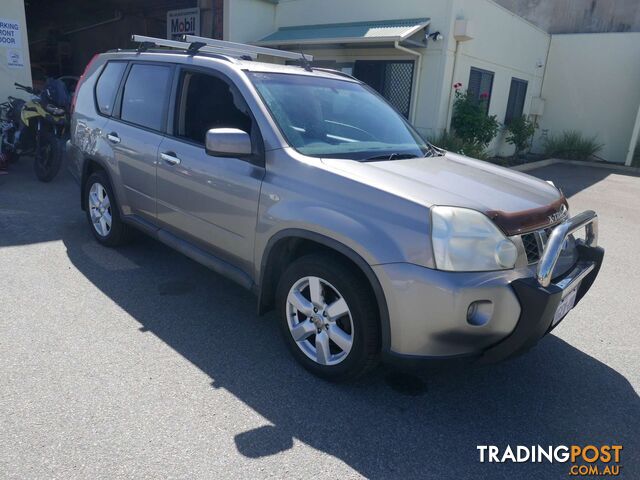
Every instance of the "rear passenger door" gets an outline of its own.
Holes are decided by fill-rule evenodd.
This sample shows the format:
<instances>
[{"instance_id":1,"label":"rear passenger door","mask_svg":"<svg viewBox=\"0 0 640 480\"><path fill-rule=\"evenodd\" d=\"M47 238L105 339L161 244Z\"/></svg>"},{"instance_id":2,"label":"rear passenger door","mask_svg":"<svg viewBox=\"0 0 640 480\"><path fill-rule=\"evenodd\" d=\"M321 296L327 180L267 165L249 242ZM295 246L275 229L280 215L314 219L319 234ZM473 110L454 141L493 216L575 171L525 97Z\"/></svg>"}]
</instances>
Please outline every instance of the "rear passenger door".
<instances>
[{"instance_id":1,"label":"rear passenger door","mask_svg":"<svg viewBox=\"0 0 640 480\"><path fill-rule=\"evenodd\" d=\"M158 222L241 268L249 269L253 261L253 247L261 181L264 175L264 148L258 127L242 95L231 81L211 70L201 70L188 67L176 73L177 80L174 106L172 110L169 134L163 139L160 146L157 173L157 200ZM210 128L239 128L251 135L254 153L245 159L211 156L205 152L205 134Z\"/></svg>"},{"instance_id":2,"label":"rear passenger door","mask_svg":"<svg viewBox=\"0 0 640 480\"><path fill-rule=\"evenodd\" d=\"M156 220L156 162L159 145L165 133L169 99L173 77L174 65L145 62L132 62L128 67L123 86L117 98L113 117L104 128L104 134L113 151L116 176L114 181L121 184L125 198L120 201L124 214L136 214L149 220Z\"/></svg>"}]
</instances>

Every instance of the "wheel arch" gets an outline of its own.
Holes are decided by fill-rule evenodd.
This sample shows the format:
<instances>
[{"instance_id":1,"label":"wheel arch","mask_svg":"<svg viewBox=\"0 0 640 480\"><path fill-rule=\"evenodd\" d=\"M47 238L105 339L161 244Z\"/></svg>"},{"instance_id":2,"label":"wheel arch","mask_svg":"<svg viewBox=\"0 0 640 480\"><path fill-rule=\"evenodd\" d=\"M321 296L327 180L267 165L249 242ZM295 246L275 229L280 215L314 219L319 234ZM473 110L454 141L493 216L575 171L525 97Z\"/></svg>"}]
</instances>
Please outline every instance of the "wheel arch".
<instances>
[{"instance_id":1,"label":"wheel arch","mask_svg":"<svg viewBox=\"0 0 640 480\"><path fill-rule=\"evenodd\" d=\"M110 183L113 194L115 198L116 204L119 210L121 205L117 196L112 178L108 168L104 164L102 161L92 157L85 157L83 161L82 168L80 186L80 202L81 208L84 212L87 208L86 189L86 184L87 180L91 174L97 171L104 171Z\"/></svg>"},{"instance_id":2,"label":"wheel arch","mask_svg":"<svg viewBox=\"0 0 640 480\"><path fill-rule=\"evenodd\" d=\"M274 308L276 286L280 275L289 264L296 259L308 253L323 251L335 254L347 260L356 267L363 277L368 283L375 298L379 313L379 318L382 350L387 352L390 347L390 324L389 313L386 298L381 285L371 266L355 251L337 240L318 233L300 229L285 229L272 236L267 243L260 264L259 281L257 285L258 303L258 313L262 314Z\"/></svg>"}]
</instances>

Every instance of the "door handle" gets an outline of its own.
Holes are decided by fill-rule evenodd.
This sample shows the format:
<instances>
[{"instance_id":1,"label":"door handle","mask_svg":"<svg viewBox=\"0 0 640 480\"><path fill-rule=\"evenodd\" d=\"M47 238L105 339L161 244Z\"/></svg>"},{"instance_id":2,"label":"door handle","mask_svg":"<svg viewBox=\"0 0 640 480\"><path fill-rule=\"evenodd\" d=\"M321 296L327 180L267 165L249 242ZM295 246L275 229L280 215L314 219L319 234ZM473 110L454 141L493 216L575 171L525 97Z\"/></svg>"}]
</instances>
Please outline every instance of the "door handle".
<instances>
[{"instance_id":1,"label":"door handle","mask_svg":"<svg viewBox=\"0 0 640 480\"><path fill-rule=\"evenodd\" d=\"M108 134L107 135L107 139L112 143L117 144L121 142L121 141L117 133L113 132L112 132Z\"/></svg>"},{"instance_id":2,"label":"door handle","mask_svg":"<svg viewBox=\"0 0 640 480\"><path fill-rule=\"evenodd\" d=\"M178 158L174 152L162 152L160 156L163 161L170 165L176 165L180 164L181 160Z\"/></svg>"}]
</instances>

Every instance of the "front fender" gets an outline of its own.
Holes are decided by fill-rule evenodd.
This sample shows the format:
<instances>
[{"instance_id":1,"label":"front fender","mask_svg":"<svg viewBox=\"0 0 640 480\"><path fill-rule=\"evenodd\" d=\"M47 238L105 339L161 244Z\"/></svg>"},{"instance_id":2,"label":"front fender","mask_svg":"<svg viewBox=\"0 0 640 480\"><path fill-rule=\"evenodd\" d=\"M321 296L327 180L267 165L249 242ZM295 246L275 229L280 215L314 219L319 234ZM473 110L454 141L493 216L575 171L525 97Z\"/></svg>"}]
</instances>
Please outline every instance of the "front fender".
<instances>
[{"instance_id":1,"label":"front fender","mask_svg":"<svg viewBox=\"0 0 640 480\"><path fill-rule=\"evenodd\" d=\"M279 219L274 225L261 224L265 228L260 244L264 246L273 238L286 230L294 230L314 233L339 243L352 250L356 253L370 265L400 261L405 256L397 238L385 231L379 221L373 218L367 219L352 214L348 214L326 205L320 205L304 200L302 201L276 204L269 208L265 216L269 219ZM263 252L256 251L256 260L263 258Z\"/></svg>"}]
</instances>

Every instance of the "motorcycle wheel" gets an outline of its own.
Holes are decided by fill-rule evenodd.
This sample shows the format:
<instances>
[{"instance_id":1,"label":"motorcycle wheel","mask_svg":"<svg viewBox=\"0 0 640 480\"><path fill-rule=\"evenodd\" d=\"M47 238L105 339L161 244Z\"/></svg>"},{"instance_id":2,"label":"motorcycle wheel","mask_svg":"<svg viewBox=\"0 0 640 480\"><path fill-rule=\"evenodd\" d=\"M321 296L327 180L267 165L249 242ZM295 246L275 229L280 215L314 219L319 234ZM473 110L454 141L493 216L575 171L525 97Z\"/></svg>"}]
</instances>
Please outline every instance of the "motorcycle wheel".
<instances>
[{"instance_id":1,"label":"motorcycle wheel","mask_svg":"<svg viewBox=\"0 0 640 480\"><path fill-rule=\"evenodd\" d=\"M40 148L35 152L34 170L35 174L39 181L44 182L50 182L58 173L62 164L64 145L62 140L49 133L43 135L40 144Z\"/></svg>"}]
</instances>

